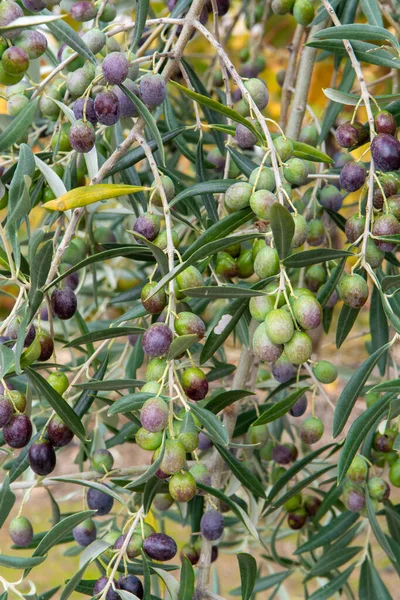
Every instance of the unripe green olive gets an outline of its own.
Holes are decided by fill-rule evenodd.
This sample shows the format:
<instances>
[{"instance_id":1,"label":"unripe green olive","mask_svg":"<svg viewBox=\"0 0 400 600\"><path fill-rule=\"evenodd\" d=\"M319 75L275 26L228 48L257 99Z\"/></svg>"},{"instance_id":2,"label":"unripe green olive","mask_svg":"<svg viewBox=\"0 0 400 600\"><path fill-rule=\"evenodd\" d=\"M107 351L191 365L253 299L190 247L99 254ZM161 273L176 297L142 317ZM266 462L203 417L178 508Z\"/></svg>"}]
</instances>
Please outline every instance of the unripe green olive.
<instances>
[{"instance_id":1,"label":"unripe green olive","mask_svg":"<svg viewBox=\"0 0 400 600\"><path fill-rule=\"evenodd\" d=\"M254 261L254 270L256 275L261 279L270 277L279 273L279 257L276 249L272 248L266 245L257 255Z\"/></svg>"}]
</instances>

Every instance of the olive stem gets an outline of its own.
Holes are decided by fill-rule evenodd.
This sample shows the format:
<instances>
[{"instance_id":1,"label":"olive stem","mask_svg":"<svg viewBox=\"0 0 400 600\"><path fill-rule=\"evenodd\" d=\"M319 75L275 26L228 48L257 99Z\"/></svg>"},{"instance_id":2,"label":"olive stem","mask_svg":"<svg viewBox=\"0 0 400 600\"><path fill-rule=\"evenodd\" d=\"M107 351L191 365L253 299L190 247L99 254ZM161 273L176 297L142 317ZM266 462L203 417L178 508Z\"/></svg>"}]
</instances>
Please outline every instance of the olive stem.
<instances>
[{"instance_id":1,"label":"olive stem","mask_svg":"<svg viewBox=\"0 0 400 600\"><path fill-rule=\"evenodd\" d=\"M350 60L360 86L361 97L364 103L367 115L370 133L370 140L372 141L375 135L374 120L370 102L370 97L362 69L349 40L344 39L342 41ZM370 232L371 217L373 212L373 192L375 171L373 158L371 154L369 173L368 192L367 201L365 209L365 225L361 250L362 258L364 268L366 265L365 256L367 243ZM335 26L342 25L333 8L328 0L322 0L326 10Z\"/></svg>"},{"instance_id":2,"label":"olive stem","mask_svg":"<svg viewBox=\"0 0 400 600\"><path fill-rule=\"evenodd\" d=\"M245 98L260 125L267 142L267 146L271 153L271 161L276 183L276 187L279 203L284 204L284 199L282 191L282 179L279 169L276 150L272 138L271 134L264 118L260 110L249 93L235 67L223 48L216 38L212 35L210 31L197 20L193 24L203 35L215 49L221 59L234 82L239 88L242 93L243 98Z\"/></svg>"},{"instance_id":3,"label":"olive stem","mask_svg":"<svg viewBox=\"0 0 400 600\"><path fill-rule=\"evenodd\" d=\"M312 369L308 363L304 363L304 366L313 381L314 384L318 389L326 401L332 409L332 410L336 410L334 405L331 401L329 397L326 393L324 389L313 373Z\"/></svg>"},{"instance_id":4,"label":"olive stem","mask_svg":"<svg viewBox=\"0 0 400 600\"><path fill-rule=\"evenodd\" d=\"M111 573L106 584L101 593L100 600L104 600L112 584L113 580L118 568L120 562L122 558L125 554L130 541L139 521L142 517L144 513L144 509L143 505L142 505L136 515L120 549L116 556L115 562Z\"/></svg>"},{"instance_id":5,"label":"olive stem","mask_svg":"<svg viewBox=\"0 0 400 600\"><path fill-rule=\"evenodd\" d=\"M232 382L231 389L242 389L250 379L251 372L255 365L254 356L252 349L252 337L257 324L253 319L249 328L249 346L243 345L237 368ZM210 575L211 553L211 543L203 535L201 550L198 565L199 570L197 588L202 598L207 597L207 587L209 583ZM212 473L212 487L221 488L221 476L224 466L224 460L215 448L211 460L210 469ZM239 402L233 404L230 411L224 413L223 423L228 433L229 440L231 439L236 423L240 408Z\"/></svg>"}]
</instances>

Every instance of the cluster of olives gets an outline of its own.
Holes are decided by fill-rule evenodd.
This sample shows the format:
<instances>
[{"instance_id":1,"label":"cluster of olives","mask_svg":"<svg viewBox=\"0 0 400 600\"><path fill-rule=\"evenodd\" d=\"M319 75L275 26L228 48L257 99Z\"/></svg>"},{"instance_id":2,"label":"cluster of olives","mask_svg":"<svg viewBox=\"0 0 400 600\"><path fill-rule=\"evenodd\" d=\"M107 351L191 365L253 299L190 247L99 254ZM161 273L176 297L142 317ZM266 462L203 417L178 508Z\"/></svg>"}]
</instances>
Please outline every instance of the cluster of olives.
<instances>
[{"instance_id":1,"label":"cluster of olives","mask_svg":"<svg viewBox=\"0 0 400 600\"><path fill-rule=\"evenodd\" d=\"M3 435L6 442L11 448L23 448L29 444L32 434L32 423L28 415L24 413L26 406L26 396L13 388L9 383L6 391L1 385L0 410L0 424L3 428ZM73 432L69 429L58 415L53 415L47 424L40 437L32 442L29 448L28 455L29 465L33 472L42 477L48 475L56 468L56 456L55 449L61 448L69 444L73 438ZM33 527L27 518L19 515L10 522L9 531L10 536L14 543L24 547L30 546L33 536ZM47 379L48 384L61 395L65 392L69 384L68 379L65 374L57 370L51 373Z\"/></svg>"},{"instance_id":2,"label":"cluster of olives","mask_svg":"<svg viewBox=\"0 0 400 600\"><path fill-rule=\"evenodd\" d=\"M346 481L344 485L342 498L347 509L354 512L360 512L362 516L367 516L366 507L366 494L368 494L374 511L378 510L378 503L387 500L390 494L390 487L386 481L380 477L374 475L368 478L369 473L368 464L362 455L356 455L346 473Z\"/></svg>"},{"instance_id":3,"label":"cluster of olives","mask_svg":"<svg viewBox=\"0 0 400 600\"><path fill-rule=\"evenodd\" d=\"M302 493L295 493L290 499L286 501L283 507L287 514L287 522L289 527L294 530L300 529L305 525L307 520L311 519L315 516L322 501L316 496L309 494L303 497Z\"/></svg>"},{"instance_id":4,"label":"cluster of olives","mask_svg":"<svg viewBox=\"0 0 400 600\"><path fill-rule=\"evenodd\" d=\"M400 186L400 180L397 172L400 167L400 144L396 137L397 126L393 115L386 111L381 111L374 117L374 124L377 135L373 139L371 145L371 153L378 176L378 182L373 191L373 205L374 209L373 222L371 229L372 237L368 237L365 260L374 270L382 264L386 252L390 252L396 249L396 243L376 239L376 237L388 235L395 235L400 233L400 197L398 193ZM356 121L342 124L336 129L336 140L341 147L351 149L361 146L369 142L369 133L365 126ZM340 186L349 193L360 190L366 181L367 169L363 163L353 161L349 154L346 162L342 167L340 174ZM359 244L365 228L365 217L360 211L352 216L346 221L345 230L348 241L352 244ZM366 283L361 280L360 276L355 276L353 283L357 281L357 293L359 305L353 307L358 308L366 301L368 294ZM349 285L349 290L343 289L344 295L343 299L346 303L346 295L353 286Z\"/></svg>"},{"instance_id":5,"label":"cluster of olives","mask_svg":"<svg viewBox=\"0 0 400 600\"><path fill-rule=\"evenodd\" d=\"M172 559L177 554L177 546L173 538L163 533L156 533L155 529L147 522L141 521L133 532L126 546L124 560L132 560L140 555L142 551L151 559L164 562ZM116 581L112 581L112 585L107 593L107 598L119 598L114 589L126 590L141 599L144 594L143 584L139 578L133 575L123 575ZM90 509L97 511L95 516L103 516L109 514L113 506L113 498L101 490L90 488L87 494L87 504ZM90 518L77 525L73 530L73 537L79 545L85 547L96 540L98 531L94 520ZM108 563L112 560L116 552L120 552L122 547L126 542L126 535L119 530L111 530L101 538L111 546L101 554L101 559ZM113 458L110 452L106 450L97 450L92 457L92 465L98 472L107 472L112 468ZM95 583L93 593L95 595L101 592L107 584L109 578L102 576Z\"/></svg>"},{"instance_id":6,"label":"cluster of olives","mask_svg":"<svg viewBox=\"0 0 400 600\"><path fill-rule=\"evenodd\" d=\"M272 0L271 7L274 14L282 16L288 14L292 14L297 23L306 27L312 23L315 15L315 10L311 0ZM254 13L246 15L246 26L249 28L256 24L261 22L264 14L265 5L262 1L258 1L255 6Z\"/></svg>"},{"instance_id":7,"label":"cluster of olives","mask_svg":"<svg viewBox=\"0 0 400 600\"><path fill-rule=\"evenodd\" d=\"M12 448L22 448L28 445L32 436L32 421L25 412L26 408L26 396L8 383L6 390L1 385L0 408L0 427L3 427L3 434L5 442ZM73 435L72 431L66 426L58 415L54 415L38 440L33 441L29 449L28 456L30 466L35 473L41 476L47 475L53 471L56 465L56 459L55 448L63 447L71 442ZM69 384L68 379L65 374L57 370L48 375L47 383L61 395L65 392Z\"/></svg>"},{"instance_id":8,"label":"cluster of olives","mask_svg":"<svg viewBox=\"0 0 400 600\"><path fill-rule=\"evenodd\" d=\"M24 30L18 28L5 31L4 37L0 38L0 83L3 85L14 86L22 80L29 67L30 60L36 59L43 55L47 48L47 38L40 32L27 29ZM0 25L5 26L15 20L24 16L24 12L20 5L12 0L6 0L0 4ZM14 98L15 90L9 100L9 112L14 116L28 104L29 100L27 95L21 94ZM35 1L24 0L23 4L28 10L32 10L29 5L35 5ZM41 2L41 9L45 8L45 1Z\"/></svg>"}]
</instances>

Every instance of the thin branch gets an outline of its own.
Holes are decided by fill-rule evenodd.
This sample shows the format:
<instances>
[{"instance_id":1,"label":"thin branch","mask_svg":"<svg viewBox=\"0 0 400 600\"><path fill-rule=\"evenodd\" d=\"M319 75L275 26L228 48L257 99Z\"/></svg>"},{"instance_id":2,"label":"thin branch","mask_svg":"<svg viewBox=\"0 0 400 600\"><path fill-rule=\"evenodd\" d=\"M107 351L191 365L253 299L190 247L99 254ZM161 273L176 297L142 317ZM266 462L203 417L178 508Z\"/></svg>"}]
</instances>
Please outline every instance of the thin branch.
<instances>
[{"instance_id":1,"label":"thin branch","mask_svg":"<svg viewBox=\"0 0 400 600\"><path fill-rule=\"evenodd\" d=\"M252 371L255 366L254 355L252 349L252 339L256 324L252 319L249 330L249 338L250 342L249 347L243 345L238 365L232 383L231 390L240 389L244 388L251 378ZM197 588L203 597L207 595L206 589L208 585L210 576L211 550L211 543L203 537L200 556L198 564L199 571ZM212 473L212 487L221 488L221 477L224 466L224 461L215 448L211 460L210 469ZM236 402L230 408L229 412L224 413L223 423L231 440L238 415L240 411L240 403Z\"/></svg>"},{"instance_id":2,"label":"thin branch","mask_svg":"<svg viewBox=\"0 0 400 600\"><path fill-rule=\"evenodd\" d=\"M367 115L370 133L370 140L373 140L375 134L374 123L374 119L370 103L370 97L363 73L359 62L349 41L345 39L343 43L350 60L360 86L361 96L363 100ZM373 159L371 155L370 164L367 201L365 209L365 227L361 249L362 263L365 267L365 257L368 238L370 233L371 217L373 213L373 195L375 168ZM340 26L341 23L328 0L322 0L325 8L335 26Z\"/></svg>"},{"instance_id":3,"label":"thin branch","mask_svg":"<svg viewBox=\"0 0 400 600\"><path fill-rule=\"evenodd\" d=\"M289 58L282 90L280 113L280 117L279 124L284 130L286 126L287 115L290 103L291 95L290 88L292 88L294 84L296 75L297 57L304 32L304 27L301 25L297 25L292 41L288 48L289 52Z\"/></svg>"},{"instance_id":4,"label":"thin branch","mask_svg":"<svg viewBox=\"0 0 400 600\"><path fill-rule=\"evenodd\" d=\"M307 105L307 100L312 78L312 74L318 49L309 47L304 47L300 60L297 76L294 95L286 133L288 137L297 140L299 136L303 120ZM310 29L309 40L316 33L325 27L325 21Z\"/></svg>"},{"instance_id":5,"label":"thin branch","mask_svg":"<svg viewBox=\"0 0 400 600\"><path fill-rule=\"evenodd\" d=\"M271 161L275 179L278 198L280 203L284 205L284 197L282 191L282 180L278 164L277 155L269 129L261 112L250 95L241 78L232 62L221 45L209 31L198 21L193 24L204 36L216 50L217 53L222 60L231 76L234 82L239 88L250 107L251 112L255 115L261 127L263 133L266 139L268 149L271 154Z\"/></svg>"}]
</instances>

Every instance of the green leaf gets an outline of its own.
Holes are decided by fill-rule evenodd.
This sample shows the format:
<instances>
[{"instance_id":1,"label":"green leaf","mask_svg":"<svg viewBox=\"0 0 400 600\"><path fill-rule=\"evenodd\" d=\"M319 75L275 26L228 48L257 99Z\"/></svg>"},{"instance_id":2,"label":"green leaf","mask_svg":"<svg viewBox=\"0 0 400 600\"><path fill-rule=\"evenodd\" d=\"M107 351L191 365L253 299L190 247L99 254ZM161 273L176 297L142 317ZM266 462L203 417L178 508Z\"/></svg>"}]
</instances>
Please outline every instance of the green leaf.
<instances>
[{"instance_id":1,"label":"green leaf","mask_svg":"<svg viewBox=\"0 0 400 600\"><path fill-rule=\"evenodd\" d=\"M205 86L197 75L191 64L183 58L182 61L194 90L198 93L206 97L210 98L211 96ZM205 105L203 105L203 112L209 124L218 123L222 124L224 119L220 118L219 113ZM211 129L211 132L222 155L226 152L224 141L224 138L221 133L215 130Z\"/></svg>"},{"instance_id":2,"label":"green leaf","mask_svg":"<svg viewBox=\"0 0 400 600\"><path fill-rule=\"evenodd\" d=\"M358 597L363 600L393 600L382 580L375 566L368 555L362 563L359 579L359 593Z\"/></svg>"},{"instance_id":3,"label":"green leaf","mask_svg":"<svg viewBox=\"0 0 400 600\"><path fill-rule=\"evenodd\" d=\"M180 586L178 596L178 600L186 600L193 597L194 592L195 582L195 576L193 567L189 559L185 556L182 563L180 579Z\"/></svg>"},{"instance_id":4,"label":"green leaf","mask_svg":"<svg viewBox=\"0 0 400 600\"><path fill-rule=\"evenodd\" d=\"M86 442L86 437L84 428L78 416L70 406L47 382L40 374L28 367L25 370L29 378L34 385L40 397L46 400L59 416L65 424L81 441Z\"/></svg>"},{"instance_id":5,"label":"green leaf","mask_svg":"<svg viewBox=\"0 0 400 600\"><path fill-rule=\"evenodd\" d=\"M294 150L293 155L298 158L305 160L309 160L313 162L320 162L329 164L333 164L333 159L319 149L307 144L297 141L293 141Z\"/></svg>"},{"instance_id":6,"label":"green leaf","mask_svg":"<svg viewBox=\"0 0 400 600\"><path fill-rule=\"evenodd\" d=\"M170 346L167 356L167 360L173 360L181 355L189 349L192 345L198 341L198 336L194 334L190 334L184 335L178 337L174 339Z\"/></svg>"},{"instance_id":7,"label":"green leaf","mask_svg":"<svg viewBox=\"0 0 400 600\"><path fill-rule=\"evenodd\" d=\"M28 191L30 186L35 169L35 164L32 151L26 144L21 144L17 167L12 179L9 192L9 196L7 222L7 229L9 230L11 226L23 219L30 212L30 200Z\"/></svg>"},{"instance_id":8,"label":"green leaf","mask_svg":"<svg viewBox=\"0 0 400 600\"><path fill-rule=\"evenodd\" d=\"M66 584L64 588L60 597L60 600L67 600L74 591L83 578L84 573L87 567L87 564L84 564L73 576Z\"/></svg>"},{"instance_id":9,"label":"green leaf","mask_svg":"<svg viewBox=\"0 0 400 600\"><path fill-rule=\"evenodd\" d=\"M31 125L33 121L39 100L39 98L36 98L30 101L23 109L11 122L4 131L0 134L0 152L7 150L26 132Z\"/></svg>"},{"instance_id":10,"label":"green leaf","mask_svg":"<svg viewBox=\"0 0 400 600\"><path fill-rule=\"evenodd\" d=\"M226 284L228 285L216 286L202 286L193 288L189 288L182 290L185 296L197 298L209 298L213 299L220 298L248 298L266 295L268 294L263 290L256 290L239 286L234 284Z\"/></svg>"},{"instance_id":11,"label":"green leaf","mask_svg":"<svg viewBox=\"0 0 400 600\"><path fill-rule=\"evenodd\" d=\"M265 498L265 490L263 485L255 475L250 470L245 467L243 463L236 458L228 449L219 444L215 444L216 449L230 468L232 472L245 488L249 490L257 497Z\"/></svg>"},{"instance_id":12,"label":"green leaf","mask_svg":"<svg viewBox=\"0 0 400 600\"><path fill-rule=\"evenodd\" d=\"M215 330L211 331L207 338L200 356L200 364L204 364L207 360L213 356L217 350L226 340L234 329L247 308L247 303L240 299L235 299L224 312L223 318L227 319L227 318L231 317L224 327L219 333L215 333Z\"/></svg>"},{"instance_id":13,"label":"green leaf","mask_svg":"<svg viewBox=\"0 0 400 600\"><path fill-rule=\"evenodd\" d=\"M69 275L87 266L114 258L119 257L124 257L131 258L138 261L151 262L153 259L151 252L139 245L124 245L116 248L103 251L88 257L78 263L63 273L51 282L43 291L46 292Z\"/></svg>"},{"instance_id":14,"label":"green leaf","mask_svg":"<svg viewBox=\"0 0 400 600\"><path fill-rule=\"evenodd\" d=\"M311 569L304 580L307 581L314 577L328 575L333 570L348 562L358 554L363 548L359 546L344 548L336 548L324 554Z\"/></svg>"},{"instance_id":15,"label":"green leaf","mask_svg":"<svg viewBox=\"0 0 400 600\"><path fill-rule=\"evenodd\" d=\"M334 443L332 443L313 451L294 463L279 479L274 485L270 491L268 497L271 502L276 496L279 492L289 481L293 480L296 475L303 470L306 465L310 463L321 454L325 451L338 445Z\"/></svg>"},{"instance_id":16,"label":"green leaf","mask_svg":"<svg viewBox=\"0 0 400 600\"><path fill-rule=\"evenodd\" d=\"M199 183L206 182L207 178L206 165L206 160L204 156L203 143L203 137L199 135L199 139L196 150L196 178ZM207 192L201 195L202 203L205 208L208 218L214 223L218 221L217 203L215 199L212 194Z\"/></svg>"},{"instance_id":17,"label":"green leaf","mask_svg":"<svg viewBox=\"0 0 400 600\"><path fill-rule=\"evenodd\" d=\"M385 292L391 288L391 287L395 287L397 289L400 285L400 275L394 275L390 276L386 276L382 279L381 284L382 291Z\"/></svg>"},{"instance_id":18,"label":"green leaf","mask_svg":"<svg viewBox=\"0 0 400 600\"><path fill-rule=\"evenodd\" d=\"M57 40L64 42L84 59L89 61L96 65L97 63L95 56L82 39L68 24L61 20L54 22L48 22L47 26ZM46 9L41 11L41 15L53 16L53 13Z\"/></svg>"},{"instance_id":19,"label":"green leaf","mask_svg":"<svg viewBox=\"0 0 400 600\"><path fill-rule=\"evenodd\" d=\"M235 179L215 179L193 184L193 185L186 188L176 195L169 205L171 207L183 200L197 196L201 196L207 194L218 194L223 193L232 185L238 181Z\"/></svg>"},{"instance_id":20,"label":"green leaf","mask_svg":"<svg viewBox=\"0 0 400 600\"><path fill-rule=\"evenodd\" d=\"M242 153L232 146L228 145L227 148L234 162L245 176L249 177L252 171L259 166Z\"/></svg>"},{"instance_id":21,"label":"green leaf","mask_svg":"<svg viewBox=\"0 0 400 600\"><path fill-rule=\"evenodd\" d=\"M310 388L307 386L293 392L286 397L282 400L275 403L271 407L264 411L262 413L256 420L253 424L255 426L261 425L272 422L276 420L286 414L303 394Z\"/></svg>"},{"instance_id":22,"label":"green leaf","mask_svg":"<svg viewBox=\"0 0 400 600\"><path fill-rule=\"evenodd\" d=\"M8 473L4 476L0 491L0 528L2 527L10 512L15 502L16 497L14 493L10 490L10 477Z\"/></svg>"},{"instance_id":23,"label":"green leaf","mask_svg":"<svg viewBox=\"0 0 400 600\"><path fill-rule=\"evenodd\" d=\"M338 469L338 484L342 481L351 463L366 435L380 420L387 410L393 395L389 393L384 395L375 403L361 414L352 424L347 435L346 440L339 456Z\"/></svg>"},{"instance_id":24,"label":"green leaf","mask_svg":"<svg viewBox=\"0 0 400 600\"><path fill-rule=\"evenodd\" d=\"M371 345L372 351L375 352L388 343L389 335L389 330L387 318L382 303L380 292L378 288L375 285L372 292L369 319L370 319ZM377 364L382 377L385 372L388 353L386 350L380 357Z\"/></svg>"},{"instance_id":25,"label":"green leaf","mask_svg":"<svg viewBox=\"0 0 400 600\"><path fill-rule=\"evenodd\" d=\"M245 118L234 110L208 97L198 93L181 85L173 81L169 82L180 91L201 105L206 106L236 122L241 124L251 131L256 137L262 146L264 143L264 139L259 130L255 127L253 123Z\"/></svg>"},{"instance_id":26,"label":"green leaf","mask_svg":"<svg viewBox=\"0 0 400 600\"><path fill-rule=\"evenodd\" d=\"M155 121L152 115L149 110L144 103L123 84L119 84L119 87L123 92L135 106L140 116L142 117L151 133L152 133L154 139L157 146L158 151L160 151L162 158L162 163L165 167L165 156L164 147L162 142L161 135L158 129Z\"/></svg>"},{"instance_id":27,"label":"green leaf","mask_svg":"<svg viewBox=\"0 0 400 600\"><path fill-rule=\"evenodd\" d=\"M289 570L276 573L263 577L261 577L256 580L253 592L254 595L272 587L278 586L289 576L294 572ZM230 591L231 596L241 596L242 593L241 586Z\"/></svg>"},{"instance_id":28,"label":"green leaf","mask_svg":"<svg viewBox=\"0 0 400 600\"><path fill-rule=\"evenodd\" d=\"M281 260L285 259L290 250L295 228L293 219L288 209L282 205L276 202L270 207L269 214L270 223L276 249Z\"/></svg>"},{"instance_id":29,"label":"green leaf","mask_svg":"<svg viewBox=\"0 0 400 600\"><path fill-rule=\"evenodd\" d=\"M339 91L332 88L327 88L323 90L326 97L336 103L345 105L354 106L364 106L364 103L362 99L359 95ZM374 97L379 104L384 104L400 98L400 94L388 94L386 95L378 95Z\"/></svg>"},{"instance_id":30,"label":"green leaf","mask_svg":"<svg viewBox=\"0 0 400 600\"><path fill-rule=\"evenodd\" d=\"M217 414L225 408L235 402L241 399L255 394L254 393L246 390L232 390L230 391L222 392L216 395L208 401L204 408L207 410Z\"/></svg>"},{"instance_id":31,"label":"green leaf","mask_svg":"<svg viewBox=\"0 0 400 600\"><path fill-rule=\"evenodd\" d=\"M368 519L370 523L373 532L377 541L387 555L392 561L396 562L396 557L391 548L378 522L368 491L367 489L365 495L366 500L366 504Z\"/></svg>"},{"instance_id":32,"label":"green leaf","mask_svg":"<svg viewBox=\"0 0 400 600\"><path fill-rule=\"evenodd\" d=\"M387 51L376 45L365 42L353 41L352 46L357 58L360 62L364 62L368 64L381 66L396 69L400 68L400 62L396 59ZM306 46L317 48L331 52L337 57L347 56L347 52L341 40L314 40L307 43Z\"/></svg>"},{"instance_id":33,"label":"green leaf","mask_svg":"<svg viewBox=\"0 0 400 600\"><path fill-rule=\"evenodd\" d=\"M67 534L71 533L74 527L75 527L85 520L93 516L98 511L87 510L73 514L63 519L48 531L36 548L32 556L43 556Z\"/></svg>"},{"instance_id":34,"label":"green leaf","mask_svg":"<svg viewBox=\"0 0 400 600\"><path fill-rule=\"evenodd\" d=\"M37 294L35 293L45 285L52 261L53 253L53 240L49 240L43 244L36 254L36 260L30 265L31 281L31 287L29 293L29 302L32 316L34 315L39 307L43 297L42 291Z\"/></svg>"},{"instance_id":35,"label":"green leaf","mask_svg":"<svg viewBox=\"0 0 400 600\"><path fill-rule=\"evenodd\" d=\"M136 11L135 16L135 23L134 34L131 46L131 51L137 46L145 28L146 24L146 20L149 9L150 4L149 0L135 0L135 7Z\"/></svg>"},{"instance_id":36,"label":"green leaf","mask_svg":"<svg viewBox=\"0 0 400 600\"><path fill-rule=\"evenodd\" d=\"M25 29L30 27L34 27L36 28L40 25L46 25L51 22L60 20L60 19L64 18L64 15L57 15L51 14L50 16L34 15L30 15L17 18L6 24L0 25L0 32L4 33L7 38L7 32L13 29Z\"/></svg>"},{"instance_id":37,"label":"green leaf","mask_svg":"<svg viewBox=\"0 0 400 600\"><path fill-rule=\"evenodd\" d=\"M199 420L207 431L210 437L214 443L218 443L227 446L229 442L229 438L228 433L225 427L217 416L205 408L200 408L197 404L191 403L190 405L190 409Z\"/></svg>"},{"instance_id":38,"label":"green leaf","mask_svg":"<svg viewBox=\"0 0 400 600\"><path fill-rule=\"evenodd\" d=\"M110 496L119 502L122 506L126 507L126 503L124 499L111 488L110 487L97 482L83 479L78 479L71 477L65 477L61 476L59 477L52 477L51 479L56 481L72 483L73 484L91 488L99 491Z\"/></svg>"},{"instance_id":39,"label":"green leaf","mask_svg":"<svg viewBox=\"0 0 400 600\"><path fill-rule=\"evenodd\" d=\"M134 149L128 152L122 157L118 160L114 167L110 170L109 175L113 175L131 167L145 158L145 153L141 146ZM174 139L184 132L186 131L187 127L179 127L174 130L170 131L163 135L161 139L163 144L165 144L173 139ZM155 140L150 140L148 144L151 150L154 151L158 149L157 144Z\"/></svg>"},{"instance_id":40,"label":"green leaf","mask_svg":"<svg viewBox=\"0 0 400 600\"><path fill-rule=\"evenodd\" d=\"M400 378L399 378L378 384L373 387L368 391L370 392L397 392L400 388Z\"/></svg>"},{"instance_id":41,"label":"green leaf","mask_svg":"<svg viewBox=\"0 0 400 600\"><path fill-rule=\"evenodd\" d=\"M179 584L177 580L169 573L162 569L157 568L153 566L152 571L157 574L165 585L167 589L169 594L170 600L178 600Z\"/></svg>"},{"instance_id":42,"label":"green leaf","mask_svg":"<svg viewBox=\"0 0 400 600\"><path fill-rule=\"evenodd\" d=\"M340 348L350 332L355 322L360 311L360 309L356 309L352 308L345 304L343 304L339 317L337 326L336 335L336 344L337 348Z\"/></svg>"},{"instance_id":43,"label":"green leaf","mask_svg":"<svg viewBox=\"0 0 400 600\"><path fill-rule=\"evenodd\" d=\"M0 566L7 568L17 569L21 569L32 568L40 564L46 560L46 556L34 557L6 556L0 553Z\"/></svg>"},{"instance_id":44,"label":"green leaf","mask_svg":"<svg viewBox=\"0 0 400 600\"><path fill-rule=\"evenodd\" d=\"M332 580L311 594L308 600L327 600L335 595L344 585L351 575L356 565L352 565L341 573L333 578Z\"/></svg>"},{"instance_id":45,"label":"green leaf","mask_svg":"<svg viewBox=\"0 0 400 600\"><path fill-rule=\"evenodd\" d=\"M116 380L108 380L104 381L98 380L92 380L88 382L74 385L74 387L79 388L84 388L85 390L108 391L115 391L128 388L142 386L145 382L141 380L131 379L122 380L118 379Z\"/></svg>"},{"instance_id":46,"label":"green leaf","mask_svg":"<svg viewBox=\"0 0 400 600\"><path fill-rule=\"evenodd\" d=\"M154 397L154 393L142 392L138 392L140 393L131 394L124 396L113 402L111 406L108 411L108 415L124 413L140 409L143 405L146 400L152 397Z\"/></svg>"},{"instance_id":47,"label":"green leaf","mask_svg":"<svg viewBox=\"0 0 400 600\"><path fill-rule=\"evenodd\" d=\"M59 590L61 586L56 586L47 591L44 592L38 596L38 600L50 600L55 593Z\"/></svg>"},{"instance_id":48,"label":"green leaf","mask_svg":"<svg viewBox=\"0 0 400 600\"><path fill-rule=\"evenodd\" d=\"M163 482L155 476L153 476L146 482L143 494L143 501L144 513L146 516L149 512L154 498L162 486Z\"/></svg>"},{"instance_id":49,"label":"green leaf","mask_svg":"<svg viewBox=\"0 0 400 600\"><path fill-rule=\"evenodd\" d=\"M337 437L341 433L360 394L367 380L382 354L386 351L390 344L386 344L371 355L356 371L352 376L342 392L337 403L334 414L333 427L333 437Z\"/></svg>"},{"instance_id":50,"label":"green leaf","mask_svg":"<svg viewBox=\"0 0 400 600\"><path fill-rule=\"evenodd\" d=\"M272 502L272 497L270 493L268 497L270 502L273 506L268 510L266 514L270 514L280 507L284 505L286 501L298 493L306 487L310 486L312 482L319 478L324 474L335 467L335 465L328 465L313 473L307 477L293 485L287 493L282 496L276 501ZM287 473L284 474L287 476Z\"/></svg>"},{"instance_id":51,"label":"green leaf","mask_svg":"<svg viewBox=\"0 0 400 600\"><path fill-rule=\"evenodd\" d=\"M200 250L209 243L218 240L226 238L230 234L252 218L254 215L253 211L249 208L245 208L230 215L209 227L200 237L195 240L184 253L182 257L184 261L185 261L199 250ZM230 243L235 242L231 238Z\"/></svg>"},{"instance_id":52,"label":"green leaf","mask_svg":"<svg viewBox=\"0 0 400 600\"><path fill-rule=\"evenodd\" d=\"M361 7L364 14L367 19L369 24L372 25L382 27L384 26L382 17L381 10L377 1L378 0L360 0Z\"/></svg>"},{"instance_id":53,"label":"green leaf","mask_svg":"<svg viewBox=\"0 0 400 600\"><path fill-rule=\"evenodd\" d=\"M135 232L135 237L140 240L149 248L153 255L160 268L162 275L166 275L169 271L168 259L164 251L153 243L145 238L145 237Z\"/></svg>"},{"instance_id":54,"label":"green leaf","mask_svg":"<svg viewBox=\"0 0 400 600\"><path fill-rule=\"evenodd\" d=\"M346 257L343 257L336 268L332 269L331 274L326 283L321 286L317 293L317 299L323 308L325 307L332 294L335 290L343 272L346 260Z\"/></svg>"},{"instance_id":55,"label":"green leaf","mask_svg":"<svg viewBox=\"0 0 400 600\"><path fill-rule=\"evenodd\" d=\"M239 564L241 582L242 600L249 600L253 592L253 591L257 576L257 563L255 559L252 555L245 553L239 553L237 556Z\"/></svg>"},{"instance_id":56,"label":"green leaf","mask_svg":"<svg viewBox=\"0 0 400 600\"><path fill-rule=\"evenodd\" d=\"M142 334L145 330L140 327L133 327L126 326L122 327L112 327L105 329L94 331L74 339L67 343L64 347L76 347L93 342L98 341L112 339L123 336L126 336L136 334Z\"/></svg>"},{"instance_id":57,"label":"green leaf","mask_svg":"<svg viewBox=\"0 0 400 600\"><path fill-rule=\"evenodd\" d=\"M0 378L4 378L4 377L14 363L14 353L11 348L10 348L2 344L0 346Z\"/></svg>"},{"instance_id":58,"label":"green leaf","mask_svg":"<svg viewBox=\"0 0 400 600\"><path fill-rule=\"evenodd\" d=\"M97 392L92 392L88 390L84 390L76 402L74 406L74 412L81 418L87 413L94 401L97 394ZM105 374L107 369L109 357L107 353L99 368L95 373L92 381L101 381Z\"/></svg>"},{"instance_id":59,"label":"green leaf","mask_svg":"<svg viewBox=\"0 0 400 600\"><path fill-rule=\"evenodd\" d=\"M323 39L349 40L351 43L353 40L368 41L379 41L384 43L382 44L390 43L396 48L400 48L399 44L395 36L388 30L382 26L377 26L374 24L365 24L353 23L327 28L313 34L314 38ZM369 4L371 0L367 0ZM378 8L379 16L380 12Z\"/></svg>"},{"instance_id":60,"label":"green leaf","mask_svg":"<svg viewBox=\"0 0 400 600\"><path fill-rule=\"evenodd\" d=\"M343 250L319 248L320 249L302 251L292 255L284 259L284 266L298 268L321 263L342 258L346 258L350 256L354 256L353 253Z\"/></svg>"},{"instance_id":61,"label":"green leaf","mask_svg":"<svg viewBox=\"0 0 400 600\"><path fill-rule=\"evenodd\" d=\"M294 553L296 555L312 551L319 547L327 545L347 531L359 518L359 514L350 511L346 511L331 520L316 533L312 536L310 540L298 547Z\"/></svg>"}]
</instances>

